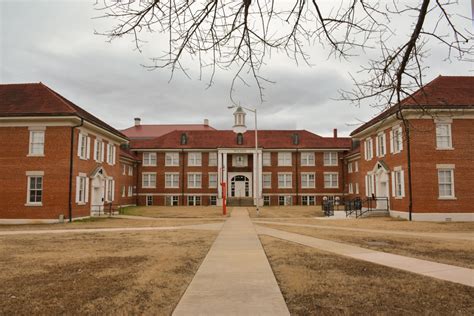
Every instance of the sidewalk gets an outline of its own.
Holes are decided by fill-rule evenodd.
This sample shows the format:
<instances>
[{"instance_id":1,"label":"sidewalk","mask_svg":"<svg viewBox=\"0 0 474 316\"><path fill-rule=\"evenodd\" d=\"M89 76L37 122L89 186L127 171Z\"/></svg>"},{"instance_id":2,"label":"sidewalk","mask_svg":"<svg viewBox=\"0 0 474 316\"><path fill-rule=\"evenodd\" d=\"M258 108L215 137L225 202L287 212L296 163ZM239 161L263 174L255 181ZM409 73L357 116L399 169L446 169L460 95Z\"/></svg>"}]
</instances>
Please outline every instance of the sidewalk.
<instances>
[{"instance_id":1,"label":"sidewalk","mask_svg":"<svg viewBox=\"0 0 474 316\"><path fill-rule=\"evenodd\" d=\"M224 226L172 315L269 315L273 316L284 315L290 315L287 307L252 223L245 208L234 208L231 217L225 222Z\"/></svg>"},{"instance_id":2,"label":"sidewalk","mask_svg":"<svg viewBox=\"0 0 474 316\"><path fill-rule=\"evenodd\" d=\"M470 269L408 257L382 252L372 250L337 242L330 241L283 231L266 227L258 226L257 231L258 233L301 244L307 246L356 259L370 262L435 278L470 286L474 286L474 270Z\"/></svg>"}]
</instances>

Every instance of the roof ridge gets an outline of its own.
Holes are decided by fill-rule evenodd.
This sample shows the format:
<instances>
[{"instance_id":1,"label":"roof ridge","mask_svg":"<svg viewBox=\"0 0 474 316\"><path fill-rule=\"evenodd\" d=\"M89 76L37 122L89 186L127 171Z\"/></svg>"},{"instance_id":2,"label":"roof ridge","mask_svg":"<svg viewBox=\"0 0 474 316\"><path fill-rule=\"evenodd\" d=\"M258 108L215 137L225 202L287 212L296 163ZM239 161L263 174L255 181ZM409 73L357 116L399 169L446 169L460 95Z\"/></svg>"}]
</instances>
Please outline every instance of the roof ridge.
<instances>
[{"instance_id":1,"label":"roof ridge","mask_svg":"<svg viewBox=\"0 0 474 316\"><path fill-rule=\"evenodd\" d=\"M39 85L43 83L39 82L27 82L25 83L0 83L0 86L17 85Z\"/></svg>"},{"instance_id":2,"label":"roof ridge","mask_svg":"<svg viewBox=\"0 0 474 316\"><path fill-rule=\"evenodd\" d=\"M47 86L40 82L39 84L48 90L49 93L53 94L54 97L58 99L70 109L76 114L80 116L78 113L77 109L72 106L65 101L66 100L69 102L73 104L74 103L70 101L65 98L58 93L54 91Z\"/></svg>"}]
</instances>

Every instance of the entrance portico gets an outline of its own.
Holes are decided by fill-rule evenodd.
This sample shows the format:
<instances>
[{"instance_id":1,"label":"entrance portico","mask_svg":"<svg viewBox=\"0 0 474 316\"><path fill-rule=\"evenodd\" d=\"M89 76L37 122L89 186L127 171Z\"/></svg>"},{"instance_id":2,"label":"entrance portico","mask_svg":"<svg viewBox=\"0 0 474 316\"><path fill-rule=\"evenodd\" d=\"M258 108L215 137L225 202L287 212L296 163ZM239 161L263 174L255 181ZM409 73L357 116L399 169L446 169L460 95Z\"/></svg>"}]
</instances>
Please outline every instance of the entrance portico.
<instances>
[{"instance_id":1,"label":"entrance portico","mask_svg":"<svg viewBox=\"0 0 474 316\"><path fill-rule=\"evenodd\" d=\"M260 205L262 205L262 162L262 151L260 148L256 153L254 149L249 149L240 148L238 149L218 149L218 183L226 182L227 186L227 191L226 193L228 197L253 197L255 206L257 203L257 197ZM238 166L232 164L233 159L228 159L234 155L239 155L248 156L252 155L252 165ZM222 205L223 194L221 184L218 187L218 197L217 204ZM256 194L257 182L258 180L258 193ZM251 172L247 171L250 166L251 168ZM242 167L242 171L238 170ZM228 169L232 169L231 173ZM250 159L245 160L250 161Z\"/></svg>"}]
</instances>

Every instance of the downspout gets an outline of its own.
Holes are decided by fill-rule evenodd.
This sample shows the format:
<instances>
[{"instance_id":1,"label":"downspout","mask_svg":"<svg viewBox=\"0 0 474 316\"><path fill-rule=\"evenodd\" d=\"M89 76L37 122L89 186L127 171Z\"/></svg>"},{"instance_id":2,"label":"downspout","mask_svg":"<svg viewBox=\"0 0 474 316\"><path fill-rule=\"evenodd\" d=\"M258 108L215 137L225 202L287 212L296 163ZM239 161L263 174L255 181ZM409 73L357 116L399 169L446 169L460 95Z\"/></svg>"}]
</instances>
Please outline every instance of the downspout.
<instances>
[{"instance_id":1,"label":"downspout","mask_svg":"<svg viewBox=\"0 0 474 316\"><path fill-rule=\"evenodd\" d=\"M74 155L74 132L75 128L83 126L84 120L85 119L81 118L81 123L78 125L72 126L71 129L70 151L69 182L69 195L68 212L69 222L72 222L72 182Z\"/></svg>"},{"instance_id":2,"label":"downspout","mask_svg":"<svg viewBox=\"0 0 474 316\"><path fill-rule=\"evenodd\" d=\"M181 181L182 195L182 202L181 206L184 206L185 204L185 200L184 196L185 192L184 188L185 182L184 183L185 178L184 173L185 165L184 167L185 159L184 154L184 150L182 147L181 151L182 163Z\"/></svg>"}]
</instances>

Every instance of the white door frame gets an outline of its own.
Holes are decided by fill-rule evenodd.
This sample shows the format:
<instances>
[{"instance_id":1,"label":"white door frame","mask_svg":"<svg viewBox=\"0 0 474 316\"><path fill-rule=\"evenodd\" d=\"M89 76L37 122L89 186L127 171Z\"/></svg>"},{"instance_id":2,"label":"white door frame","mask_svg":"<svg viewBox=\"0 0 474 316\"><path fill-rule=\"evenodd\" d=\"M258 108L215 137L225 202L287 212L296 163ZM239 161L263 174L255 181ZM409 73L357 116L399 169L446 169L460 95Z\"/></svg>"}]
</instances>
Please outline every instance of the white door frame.
<instances>
[{"instance_id":1,"label":"white door frame","mask_svg":"<svg viewBox=\"0 0 474 316\"><path fill-rule=\"evenodd\" d=\"M228 197L232 197L231 192L231 181L234 176L244 176L248 178L249 182L249 197L253 197L254 196L253 192L252 179L252 172L229 172L228 175L228 180L227 182L228 186L228 190L227 194Z\"/></svg>"}]
</instances>

